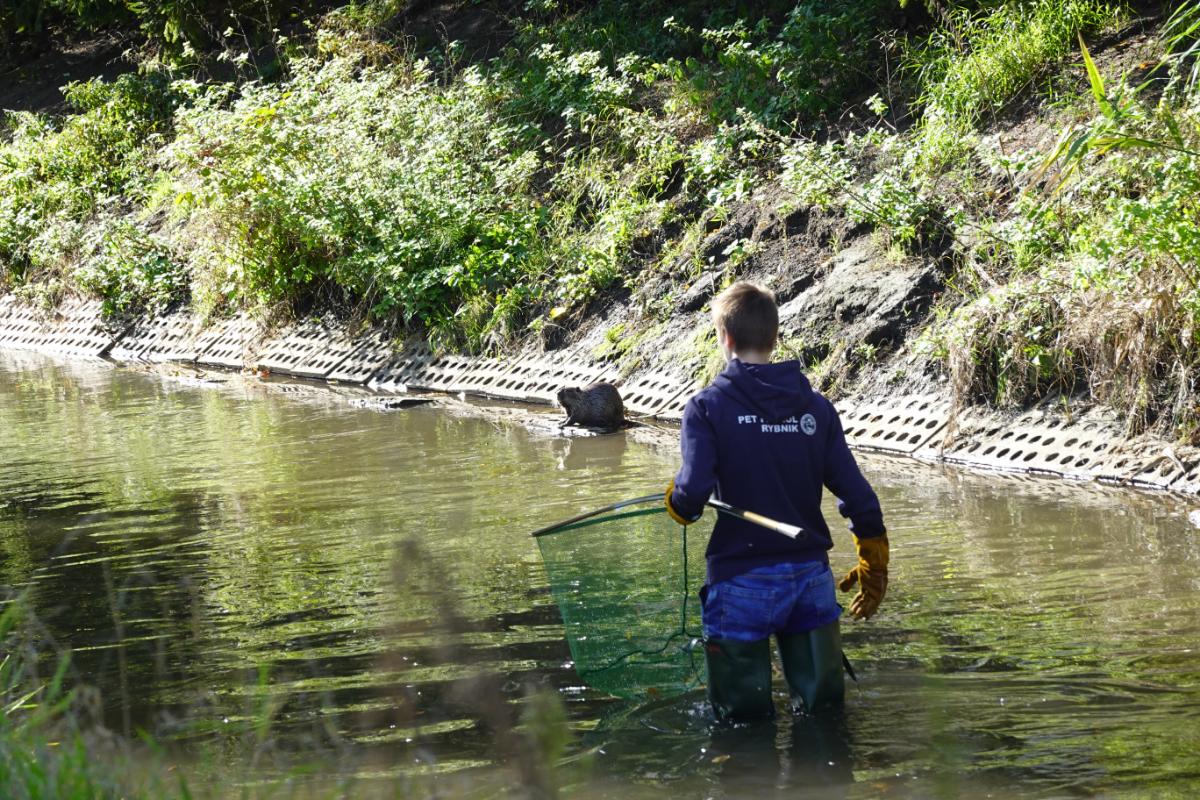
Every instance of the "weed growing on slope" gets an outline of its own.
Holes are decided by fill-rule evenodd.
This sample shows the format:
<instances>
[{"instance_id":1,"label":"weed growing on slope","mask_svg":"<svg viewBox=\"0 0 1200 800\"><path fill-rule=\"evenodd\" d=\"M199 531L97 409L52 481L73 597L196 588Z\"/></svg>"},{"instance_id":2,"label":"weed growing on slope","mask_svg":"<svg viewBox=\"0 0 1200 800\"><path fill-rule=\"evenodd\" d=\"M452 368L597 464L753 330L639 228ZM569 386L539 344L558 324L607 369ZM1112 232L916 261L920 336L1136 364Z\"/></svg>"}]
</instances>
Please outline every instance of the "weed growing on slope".
<instances>
[{"instance_id":1,"label":"weed growing on slope","mask_svg":"<svg viewBox=\"0 0 1200 800\"><path fill-rule=\"evenodd\" d=\"M1200 415L1193 400L1200 360L1197 355L1200 326L1200 237L1197 233L1200 216L1200 95L1192 84L1179 81L1156 101L1113 97L1084 48L1083 54L1099 113L1064 132L1061 145L1045 166L1060 171L1041 195L1027 195L1016 208L1025 224L1023 242L1042 240L1044 246L1013 251L1012 257L1027 265L1006 286L990 289L955 312L949 326L951 366L959 390L1014 404L1052 388L1086 389L1096 398L1126 411L1131 433L1156 423L1194 439Z\"/></svg>"}]
</instances>

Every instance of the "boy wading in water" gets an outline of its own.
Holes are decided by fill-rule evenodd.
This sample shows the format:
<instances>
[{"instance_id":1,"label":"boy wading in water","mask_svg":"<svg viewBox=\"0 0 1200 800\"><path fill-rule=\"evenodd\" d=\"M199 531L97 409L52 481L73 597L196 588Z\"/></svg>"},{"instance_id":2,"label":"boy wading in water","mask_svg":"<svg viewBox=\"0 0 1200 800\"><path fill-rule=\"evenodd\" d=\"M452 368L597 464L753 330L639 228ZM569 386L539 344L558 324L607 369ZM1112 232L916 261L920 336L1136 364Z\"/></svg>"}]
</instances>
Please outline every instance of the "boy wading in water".
<instances>
[{"instance_id":1,"label":"boy wading in water","mask_svg":"<svg viewBox=\"0 0 1200 800\"><path fill-rule=\"evenodd\" d=\"M848 611L856 619L868 619L877 609L887 588L888 543L878 498L861 473L847 445L837 413L828 400L813 390L796 360L770 363L778 333L778 312L772 293L741 281L720 294L712 303L717 340L729 364L711 385L692 397L685 408L681 432L682 466L666 493L667 512L682 525L697 521L710 494L728 503L805 529L796 540L739 519L719 514L706 554L708 579L701 593L710 700L718 719L735 721L772 716L770 636L776 636L786 679L794 701L809 711L840 705L844 695L843 662L834 581L826 552L834 545L820 508L823 485L839 499L840 514L849 518L858 553L858 565L838 584L843 592L860 585Z\"/></svg>"}]
</instances>

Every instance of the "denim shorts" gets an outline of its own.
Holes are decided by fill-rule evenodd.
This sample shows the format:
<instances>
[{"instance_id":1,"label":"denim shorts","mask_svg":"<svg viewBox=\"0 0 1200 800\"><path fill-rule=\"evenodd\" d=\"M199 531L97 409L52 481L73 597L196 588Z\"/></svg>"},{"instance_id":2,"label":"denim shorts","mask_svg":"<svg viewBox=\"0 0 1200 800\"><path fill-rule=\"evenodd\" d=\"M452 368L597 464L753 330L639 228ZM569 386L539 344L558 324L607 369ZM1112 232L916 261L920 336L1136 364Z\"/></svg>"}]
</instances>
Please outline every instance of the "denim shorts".
<instances>
[{"instance_id":1,"label":"denim shorts","mask_svg":"<svg viewBox=\"0 0 1200 800\"><path fill-rule=\"evenodd\" d=\"M836 600L833 574L829 566L822 562L804 562L763 566L701 589L702 613L705 637L757 642L777 633L788 634L801 633L821 627L837 620L842 612Z\"/></svg>"}]
</instances>

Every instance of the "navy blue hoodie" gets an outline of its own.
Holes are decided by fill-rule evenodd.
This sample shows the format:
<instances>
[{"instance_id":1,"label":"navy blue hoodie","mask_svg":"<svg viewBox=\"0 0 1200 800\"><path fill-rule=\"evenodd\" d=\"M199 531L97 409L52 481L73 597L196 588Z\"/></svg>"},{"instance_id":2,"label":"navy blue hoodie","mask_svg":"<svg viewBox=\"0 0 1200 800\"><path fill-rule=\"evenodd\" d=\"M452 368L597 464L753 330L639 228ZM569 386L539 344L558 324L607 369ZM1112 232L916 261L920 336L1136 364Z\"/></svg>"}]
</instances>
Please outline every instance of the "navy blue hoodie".
<instances>
[{"instance_id":1,"label":"navy blue hoodie","mask_svg":"<svg viewBox=\"0 0 1200 800\"><path fill-rule=\"evenodd\" d=\"M713 383L688 400L681 425L682 466L675 480L671 506L686 518L698 517L710 495L733 506L802 527L807 533L795 540L756 525L720 513L707 550L708 581L713 584L766 564L826 561L833 540L820 508L823 485L839 499L841 515L849 517L851 530L860 538L878 537L885 532L878 498L860 471L846 443L840 420L831 403L812 389L797 361L750 365L734 358Z\"/></svg>"}]
</instances>

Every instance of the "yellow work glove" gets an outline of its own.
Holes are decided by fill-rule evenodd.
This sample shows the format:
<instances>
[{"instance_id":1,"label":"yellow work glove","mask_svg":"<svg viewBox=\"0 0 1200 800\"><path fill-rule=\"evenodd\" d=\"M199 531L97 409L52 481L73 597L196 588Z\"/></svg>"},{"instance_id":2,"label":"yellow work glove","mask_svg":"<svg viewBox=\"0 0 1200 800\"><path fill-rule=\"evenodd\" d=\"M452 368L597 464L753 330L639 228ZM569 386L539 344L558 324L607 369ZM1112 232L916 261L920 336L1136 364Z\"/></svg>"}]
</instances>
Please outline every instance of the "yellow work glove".
<instances>
[{"instance_id":1,"label":"yellow work glove","mask_svg":"<svg viewBox=\"0 0 1200 800\"><path fill-rule=\"evenodd\" d=\"M888 580L889 544L886 534L877 537L861 539L854 536L858 557L858 562L837 585L842 592L848 591L857 583L860 587L859 592L852 600L848 611L854 619L867 619L876 612L886 592Z\"/></svg>"},{"instance_id":2,"label":"yellow work glove","mask_svg":"<svg viewBox=\"0 0 1200 800\"><path fill-rule=\"evenodd\" d=\"M682 526L687 526L697 521L700 517L700 515L693 519L688 519L679 514L672 505L671 500L672 494L674 487L674 478L669 483L664 496L667 513L672 519Z\"/></svg>"}]
</instances>

